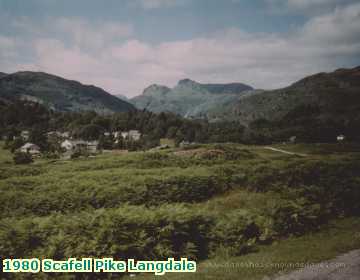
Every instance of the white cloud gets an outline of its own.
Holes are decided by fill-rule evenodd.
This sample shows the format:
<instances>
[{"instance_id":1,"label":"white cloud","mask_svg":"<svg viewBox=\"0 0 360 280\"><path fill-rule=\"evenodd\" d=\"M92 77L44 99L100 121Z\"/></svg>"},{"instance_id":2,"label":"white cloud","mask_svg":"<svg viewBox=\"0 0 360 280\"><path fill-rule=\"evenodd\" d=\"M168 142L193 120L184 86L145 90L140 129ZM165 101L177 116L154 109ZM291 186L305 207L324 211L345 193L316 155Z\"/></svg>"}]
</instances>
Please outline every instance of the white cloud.
<instances>
[{"instance_id":1,"label":"white cloud","mask_svg":"<svg viewBox=\"0 0 360 280\"><path fill-rule=\"evenodd\" d=\"M293 13L297 13L311 15L328 13L332 11L338 7L343 7L350 4L359 2L357 0L266 0L271 7L272 11L286 13L290 12Z\"/></svg>"},{"instance_id":2,"label":"white cloud","mask_svg":"<svg viewBox=\"0 0 360 280\"><path fill-rule=\"evenodd\" d=\"M312 18L302 27L289 34L250 34L237 29L222 30L210 36L188 40L166 42L151 44L135 39L130 27L130 32L120 24L112 25L88 25L82 20L64 19L56 20L53 27L56 32L70 33L72 38L71 43L61 40L58 33L54 36L36 37L33 42L26 45L10 38L4 39L0 38L0 53L5 49L4 45L14 44L11 48L21 54L24 47L31 49L33 53L33 62L23 61L21 57L1 60L1 71L9 72L14 69L41 70L83 82L100 86L114 94L124 94L131 96L140 94L144 88L153 83L173 85L180 79L187 77L203 82L230 82L235 81L244 82L259 88L273 88L285 86L307 75L321 71L329 71L339 67L349 66L345 61L360 61L360 30L356 27L360 26L360 4L353 4L343 7L339 7L330 13ZM113 40L113 36L119 36L122 40ZM106 41L104 45L98 41ZM93 46L89 50L88 45Z\"/></svg>"},{"instance_id":3,"label":"white cloud","mask_svg":"<svg viewBox=\"0 0 360 280\"><path fill-rule=\"evenodd\" d=\"M16 18L11 25L21 31L26 32L27 36L32 36L32 38L55 37L59 37L74 45L85 48L100 48L110 43L120 41L130 37L133 35L133 27L131 24L127 23L112 21L97 21L95 20L91 21L81 18L73 17L69 18L65 17L61 17L53 19L47 18L40 23L34 23L31 18L25 17Z\"/></svg>"},{"instance_id":4,"label":"white cloud","mask_svg":"<svg viewBox=\"0 0 360 280\"><path fill-rule=\"evenodd\" d=\"M189 1L187 0L134 0L139 4L145 9L154 9L164 7L168 7L182 5Z\"/></svg>"},{"instance_id":5,"label":"white cloud","mask_svg":"<svg viewBox=\"0 0 360 280\"><path fill-rule=\"evenodd\" d=\"M121 39L127 38L133 34L133 29L131 25L122 23L107 21L109 22L89 22L89 21L77 18L59 18L54 21L53 26L57 32L65 33L71 36L75 44L79 46L96 47L101 47L108 43Z\"/></svg>"}]
</instances>

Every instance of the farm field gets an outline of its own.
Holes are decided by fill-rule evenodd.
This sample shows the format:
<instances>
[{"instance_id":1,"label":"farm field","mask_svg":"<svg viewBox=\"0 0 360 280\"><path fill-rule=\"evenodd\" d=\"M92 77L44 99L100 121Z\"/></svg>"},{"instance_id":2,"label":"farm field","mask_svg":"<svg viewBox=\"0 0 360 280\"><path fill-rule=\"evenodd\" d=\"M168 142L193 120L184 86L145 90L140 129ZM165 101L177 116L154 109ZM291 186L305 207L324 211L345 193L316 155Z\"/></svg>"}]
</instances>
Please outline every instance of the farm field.
<instances>
[{"instance_id":1,"label":"farm field","mask_svg":"<svg viewBox=\"0 0 360 280\"><path fill-rule=\"evenodd\" d=\"M152 152L108 153L97 156L66 161L39 159L28 165L14 165L10 152L2 149L0 155L0 255L4 257L65 259L69 257L112 257L117 259L160 260L170 257L187 257L199 261L199 272L195 274L168 274L163 279L237 279L241 276L247 279L257 279L277 271L273 268L265 270L230 269L223 263L259 262L263 260L276 262L317 261L333 257L340 253L360 247L360 240L352 237L360 231L360 204L360 148L355 145L279 145L273 147L296 153L305 153L306 157L286 154L266 149L262 146L248 146L237 144L192 145L184 149L176 148ZM95 279L79 273L76 277L72 275L51 275L57 279ZM97 274L96 279L118 279L124 275ZM45 274L23 275L24 279L48 279ZM152 279L152 275L139 275L136 279Z\"/></svg>"}]
</instances>

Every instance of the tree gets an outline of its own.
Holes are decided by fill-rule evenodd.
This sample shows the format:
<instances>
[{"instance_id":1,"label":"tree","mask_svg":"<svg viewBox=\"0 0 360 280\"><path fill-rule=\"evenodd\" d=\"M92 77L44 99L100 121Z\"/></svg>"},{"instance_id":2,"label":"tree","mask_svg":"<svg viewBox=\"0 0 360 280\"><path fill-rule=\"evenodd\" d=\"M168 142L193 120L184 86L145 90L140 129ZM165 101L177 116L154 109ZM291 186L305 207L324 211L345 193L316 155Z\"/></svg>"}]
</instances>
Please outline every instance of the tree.
<instances>
[{"instance_id":1,"label":"tree","mask_svg":"<svg viewBox=\"0 0 360 280\"><path fill-rule=\"evenodd\" d=\"M99 148L102 149L110 150L114 148L114 140L113 136L102 136L104 135L100 136L99 141Z\"/></svg>"},{"instance_id":2,"label":"tree","mask_svg":"<svg viewBox=\"0 0 360 280\"><path fill-rule=\"evenodd\" d=\"M24 145L24 141L23 140L21 137L18 137L16 138L12 141L6 144L6 146L10 147L11 152L13 153L22 146Z\"/></svg>"}]
</instances>

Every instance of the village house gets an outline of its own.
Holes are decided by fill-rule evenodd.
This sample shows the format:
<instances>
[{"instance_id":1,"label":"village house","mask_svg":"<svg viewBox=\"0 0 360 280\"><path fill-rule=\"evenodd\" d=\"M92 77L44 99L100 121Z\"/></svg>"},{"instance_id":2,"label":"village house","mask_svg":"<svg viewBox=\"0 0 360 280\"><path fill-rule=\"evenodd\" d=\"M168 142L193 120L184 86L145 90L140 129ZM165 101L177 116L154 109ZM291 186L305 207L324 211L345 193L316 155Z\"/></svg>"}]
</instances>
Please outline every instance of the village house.
<instances>
[{"instance_id":1,"label":"village house","mask_svg":"<svg viewBox=\"0 0 360 280\"><path fill-rule=\"evenodd\" d=\"M337 136L337 140L338 142L342 142L345 141L346 138L345 135L342 134Z\"/></svg>"},{"instance_id":2,"label":"village house","mask_svg":"<svg viewBox=\"0 0 360 280\"><path fill-rule=\"evenodd\" d=\"M123 139L129 138L129 132L121 132L121 135Z\"/></svg>"},{"instance_id":3,"label":"village house","mask_svg":"<svg viewBox=\"0 0 360 280\"><path fill-rule=\"evenodd\" d=\"M126 131L122 132L118 131L113 133L114 138L117 139L121 136L123 139L127 139L135 141L139 141L142 135L138 130L129 130L131 131Z\"/></svg>"},{"instance_id":4,"label":"village house","mask_svg":"<svg viewBox=\"0 0 360 280\"><path fill-rule=\"evenodd\" d=\"M139 141L141 137L141 133L137 130L130 130L128 135L130 139L134 140L135 141Z\"/></svg>"},{"instance_id":5,"label":"village house","mask_svg":"<svg viewBox=\"0 0 360 280\"><path fill-rule=\"evenodd\" d=\"M29 140L30 134L30 132L26 130L23 130L20 135L21 135L21 138L26 141Z\"/></svg>"},{"instance_id":6,"label":"village house","mask_svg":"<svg viewBox=\"0 0 360 280\"><path fill-rule=\"evenodd\" d=\"M67 139L70 138L70 132L66 131L64 132L62 132L60 136L63 138Z\"/></svg>"},{"instance_id":7,"label":"village house","mask_svg":"<svg viewBox=\"0 0 360 280\"><path fill-rule=\"evenodd\" d=\"M191 143L188 141L183 140L183 142L182 140L179 144L179 146L183 148L184 147L189 146Z\"/></svg>"},{"instance_id":8,"label":"village house","mask_svg":"<svg viewBox=\"0 0 360 280\"><path fill-rule=\"evenodd\" d=\"M35 144L31 143L27 143L23 145L20 149L20 151L24 153L28 153L34 156L40 154L40 147Z\"/></svg>"},{"instance_id":9,"label":"village house","mask_svg":"<svg viewBox=\"0 0 360 280\"><path fill-rule=\"evenodd\" d=\"M91 153L96 153L98 150L99 141L90 141L88 142L87 143L87 150Z\"/></svg>"},{"instance_id":10,"label":"village house","mask_svg":"<svg viewBox=\"0 0 360 280\"><path fill-rule=\"evenodd\" d=\"M295 143L297 139L297 137L295 136L291 136L289 139L290 144L291 143Z\"/></svg>"},{"instance_id":11,"label":"village house","mask_svg":"<svg viewBox=\"0 0 360 280\"><path fill-rule=\"evenodd\" d=\"M98 150L98 146L99 142L98 141L94 141L74 140L69 140L67 139L61 143L61 148L65 149L67 151L87 151L91 153L96 153Z\"/></svg>"},{"instance_id":12,"label":"village house","mask_svg":"<svg viewBox=\"0 0 360 280\"><path fill-rule=\"evenodd\" d=\"M116 140L118 138L121 136L121 132L119 131L115 131L117 132L113 132L112 134Z\"/></svg>"}]
</instances>

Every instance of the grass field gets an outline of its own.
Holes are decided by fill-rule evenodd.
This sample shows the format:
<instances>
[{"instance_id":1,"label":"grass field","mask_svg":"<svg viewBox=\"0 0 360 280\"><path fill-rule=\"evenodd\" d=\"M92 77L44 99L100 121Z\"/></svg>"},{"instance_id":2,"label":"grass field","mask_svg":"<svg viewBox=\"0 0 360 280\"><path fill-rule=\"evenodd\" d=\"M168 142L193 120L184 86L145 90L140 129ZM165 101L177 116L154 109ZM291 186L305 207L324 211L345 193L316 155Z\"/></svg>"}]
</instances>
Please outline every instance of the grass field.
<instances>
[{"instance_id":1,"label":"grass field","mask_svg":"<svg viewBox=\"0 0 360 280\"><path fill-rule=\"evenodd\" d=\"M168 273L160 278L173 280L184 279L196 280L201 279L213 279L236 280L240 279L255 280L260 280L267 276L273 276L293 270L303 268L305 264L313 265L321 261L328 260L351 250L360 248L360 218L349 218L345 219L337 220L332 221L317 232L300 237L294 237L279 241L267 246L259 246L256 252L237 257L229 256L226 251L221 252L218 257L202 262L198 265L196 273ZM149 274L144 274L135 278L138 279L159 279L159 277ZM130 276L124 279L132 279Z\"/></svg>"},{"instance_id":2,"label":"grass field","mask_svg":"<svg viewBox=\"0 0 360 280\"><path fill-rule=\"evenodd\" d=\"M288 155L266 149L260 146L248 146L233 144L212 144L155 152L109 153L92 158L82 158L69 161L38 159L30 165L13 165L11 154L6 150L0 150L0 256L5 257L35 257L60 259L89 256L98 257L113 257L119 259L133 258L141 260L189 257L200 262L199 272L193 275L168 275L163 279L239 279L240 275L246 279L256 279L275 272L277 268L257 269L228 268L228 263L257 262L289 262L316 261L329 258L347 250L360 247L359 240L348 238L360 229L359 213L360 151L356 145L338 146L323 144L315 146L307 145L279 145L275 147L294 152L307 153L307 157ZM63 279L73 279L71 275L56 277ZM110 276L102 274L95 277L99 279ZM87 279L85 275L78 275L76 279ZM37 275L38 279L46 279L44 275Z\"/></svg>"}]
</instances>

